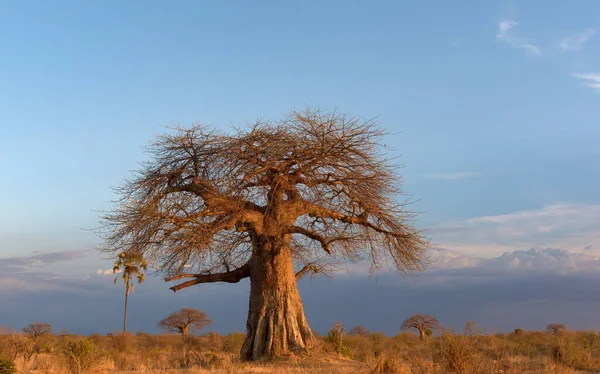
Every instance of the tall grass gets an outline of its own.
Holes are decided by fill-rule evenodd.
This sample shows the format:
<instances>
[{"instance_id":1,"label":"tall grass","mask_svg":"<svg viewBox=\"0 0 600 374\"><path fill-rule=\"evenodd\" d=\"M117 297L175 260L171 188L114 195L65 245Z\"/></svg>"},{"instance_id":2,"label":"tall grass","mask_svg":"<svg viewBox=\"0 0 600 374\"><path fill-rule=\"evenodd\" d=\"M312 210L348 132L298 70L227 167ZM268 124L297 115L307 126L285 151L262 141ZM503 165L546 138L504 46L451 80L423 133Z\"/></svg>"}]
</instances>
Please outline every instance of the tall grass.
<instances>
[{"instance_id":1,"label":"tall grass","mask_svg":"<svg viewBox=\"0 0 600 374\"><path fill-rule=\"evenodd\" d=\"M600 335L594 332L579 332L563 331L557 334L536 331L501 334L484 333L476 324L470 323L460 332L441 330L437 336L420 339L415 334L403 333L390 337L381 333L343 334L340 325L334 328L340 335L330 334L318 339L313 350L307 354L299 356L292 355L268 362L246 363L240 361L238 355L244 336L241 332L223 336L213 332L184 340L180 336L139 334L92 335L85 337L64 334L43 336L35 340L18 333L0 335L0 374L14 373L14 367L21 373L67 374L166 373L366 373L444 374L449 373L482 374L553 373L562 374L600 372Z\"/></svg>"}]
</instances>

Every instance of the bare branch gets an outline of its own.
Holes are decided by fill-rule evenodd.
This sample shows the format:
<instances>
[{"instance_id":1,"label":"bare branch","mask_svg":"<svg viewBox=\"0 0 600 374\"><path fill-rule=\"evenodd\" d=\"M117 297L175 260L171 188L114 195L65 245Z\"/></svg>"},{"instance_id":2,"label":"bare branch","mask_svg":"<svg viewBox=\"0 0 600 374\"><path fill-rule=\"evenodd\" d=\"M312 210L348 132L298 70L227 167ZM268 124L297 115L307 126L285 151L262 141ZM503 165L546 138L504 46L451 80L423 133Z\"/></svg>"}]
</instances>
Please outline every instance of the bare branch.
<instances>
[{"instance_id":1,"label":"bare branch","mask_svg":"<svg viewBox=\"0 0 600 374\"><path fill-rule=\"evenodd\" d=\"M302 227L294 226L288 229L287 232L293 234L300 234L305 236L320 243L324 251L329 254L333 254L329 246L330 242L326 240L326 238L314 232Z\"/></svg>"},{"instance_id":2,"label":"bare branch","mask_svg":"<svg viewBox=\"0 0 600 374\"><path fill-rule=\"evenodd\" d=\"M298 271L295 275L296 280L297 280L303 277L306 273L310 271L316 274L317 272L318 274L319 270L314 264L306 264L302 269Z\"/></svg>"},{"instance_id":3,"label":"bare branch","mask_svg":"<svg viewBox=\"0 0 600 374\"><path fill-rule=\"evenodd\" d=\"M170 281L193 277L195 279L181 283L170 288L174 293L180 290L197 284L217 282L236 283L245 278L250 277L250 266L248 262L245 265L234 270L222 273L206 274L183 274L165 279L165 281L170 282Z\"/></svg>"}]
</instances>

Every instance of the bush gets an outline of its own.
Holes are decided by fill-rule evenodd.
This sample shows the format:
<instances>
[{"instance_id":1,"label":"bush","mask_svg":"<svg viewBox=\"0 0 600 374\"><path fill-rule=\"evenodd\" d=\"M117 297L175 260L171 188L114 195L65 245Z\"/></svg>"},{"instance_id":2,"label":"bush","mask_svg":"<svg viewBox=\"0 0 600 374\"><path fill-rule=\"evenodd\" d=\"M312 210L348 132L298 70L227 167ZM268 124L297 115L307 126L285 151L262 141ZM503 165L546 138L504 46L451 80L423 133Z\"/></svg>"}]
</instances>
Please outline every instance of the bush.
<instances>
[{"instance_id":1,"label":"bush","mask_svg":"<svg viewBox=\"0 0 600 374\"><path fill-rule=\"evenodd\" d=\"M75 374L79 374L88 373L92 370L96 359L97 361L98 356L96 352L96 347L93 341L87 338L83 338L68 343L64 353L70 373Z\"/></svg>"},{"instance_id":2,"label":"bush","mask_svg":"<svg viewBox=\"0 0 600 374\"><path fill-rule=\"evenodd\" d=\"M0 359L0 374L16 374L17 372L16 366L13 360L9 359Z\"/></svg>"},{"instance_id":3,"label":"bush","mask_svg":"<svg viewBox=\"0 0 600 374\"><path fill-rule=\"evenodd\" d=\"M402 366L397 358L388 358L384 356L386 355L381 355L377 365L371 372L373 374L377 374L400 373L402 369Z\"/></svg>"},{"instance_id":4,"label":"bush","mask_svg":"<svg viewBox=\"0 0 600 374\"><path fill-rule=\"evenodd\" d=\"M481 329L473 322L467 322L464 335L456 334L451 331L447 331L442 334L439 344L439 347L434 356L434 361L442 368L444 373L480 373L482 369L482 361L479 356L478 348L482 343L482 338Z\"/></svg>"},{"instance_id":5,"label":"bush","mask_svg":"<svg viewBox=\"0 0 600 374\"><path fill-rule=\"evenodd\" d=\"M238 354L241 350L245 338L245 334L240 332L234 332L236 333L231 333L227 335L224 339L223 347L223 351L234 354Z\"/></svg>"},{"instance_id":6,"label":"bush","mask_svg":"<svg viewBox=\"0 0 600 374\"><path fill-rule=\"evenodd\" d=\"M223 361L224 360L213 353L207 353L202 356L202 360L201 363L202 367L209 369L213 369Z\"/></svg>"},{"instance_id":7,"label":"bush","mask_svg":"<svg viewBox=\"0 0 600 374\"><path fill-rule=\"evenodd\" d=\"M7 357L14 361L19 357L23 357L24 360L27 361L31 358L34 352L34 344L33 340L29 337L19 333L15 333L4 337L3 343L7 344L4 349L4 350Z\"/></svg>"},{"instance_id":8,"label":"bush","mask_svg":"<svg viewBox=\"0 0 600 374\"><path fill-rule=\"evenodd\" d=\"M348 348L344 346L343 340L343 336L345 332L345 330L339 322L336 322L332 328L332 329L328 331L328 335L326 341L332 344L336 353L346 356L350 357L351 354Z\"/></svg>"}]
</instances>

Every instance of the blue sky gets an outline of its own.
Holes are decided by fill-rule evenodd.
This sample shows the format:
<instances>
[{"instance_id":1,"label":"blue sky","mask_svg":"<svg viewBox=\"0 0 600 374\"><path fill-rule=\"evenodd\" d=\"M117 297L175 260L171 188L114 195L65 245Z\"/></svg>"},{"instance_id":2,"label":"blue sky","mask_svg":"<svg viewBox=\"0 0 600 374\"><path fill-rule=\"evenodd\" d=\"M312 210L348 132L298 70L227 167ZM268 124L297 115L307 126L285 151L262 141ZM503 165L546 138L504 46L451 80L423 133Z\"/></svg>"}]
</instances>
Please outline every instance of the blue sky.
<instances>
[{"instance_id":1,"label":"blue sky","mask_svg":"<svg viewBox=\"0 0 600 374\"><path fill-rule=\"evenodd\" d=\"M600 59L600 4L594 1L464 2L403 2L311 1L283 4L273 1L243 2L205 2L109 1L97 2L61 1L0 2L0 165L4 183L0 183L0 268L6 266L3 293L19 288L39 293L37 282L47 283L56 277L93 280L115 294L109 278L95 273L111 267L94 249L99 240L91 229L98 225L99 211L109 208L113 190L146 157L141 148L168 126L202 123L225 129L261 118L273 118L307 105L372 118L393 134L385 140L395 154L403 155L405 187L421 214L417 224L429 230L434 243L458 256L497 258L503 253L532 248L559 248L570 254L600 255L600 231L593 223L600 215L600 150ZM57 256L36 259L40 252ZM6 317L11 325L26 322ZM580 274L579 269L566 266L571 274ZM24 307L36 308L31 300L23 302ZM375 282L361 278L367 288Z\"/></svg>"}]
</instances>

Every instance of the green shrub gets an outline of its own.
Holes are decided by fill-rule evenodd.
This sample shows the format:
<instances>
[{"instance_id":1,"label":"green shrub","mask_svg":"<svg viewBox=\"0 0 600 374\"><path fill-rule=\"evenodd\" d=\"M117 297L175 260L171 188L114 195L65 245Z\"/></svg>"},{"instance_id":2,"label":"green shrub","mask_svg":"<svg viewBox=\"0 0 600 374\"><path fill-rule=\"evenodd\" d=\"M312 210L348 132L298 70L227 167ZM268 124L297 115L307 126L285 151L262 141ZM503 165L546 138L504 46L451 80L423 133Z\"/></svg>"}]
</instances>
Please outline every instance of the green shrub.
<instances>
[{"instance_id":1,"label":"green shrub","mask_svg":"<svg viewBox=\"0 0 600 374\"><path fill-rule=\"evenodd\" d=\"M0 359L0 374L16 374L17 372L16 366L13 360L7 359Z\"/></svg>"},{"instance_id":2,"label":"green shrub","mask_svg":"<svg viewBox=\"0 0 600 374\"><path fill-rule=\"evenodd\" d=\"M77 374L89 373L95 364L98 357L96 350L96 347L93 341L87 338L83 338L77 340L68 342L66 349L64 353L70 373Z\"/></svg>"},{"instance_id":3,"label":"green shrub","mask_svg":"<svg viewBox=\"0 0 600 374\"><path fill-rule=\"evenodd\" d=\"M344 346L343 340L343 336L345 332L345 330L339 322L336 322L332 328L328 333L326 341L332 344L336 353L346 356L350 357L351 354L348 348Z\"/></svg>"},{"instance_id":4,"label":"green shrub","mask_svg":"<svg viewBox=\"0 0 600 374\"><path fill-rule=\"evenodd\" d=\"M54 349L54 348L52 344L48 342L44 342L46 343L41 344L37 351L39 352L37 353L52 353Z\"/></svg>"}]
</instances>

